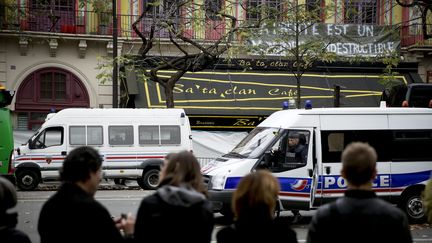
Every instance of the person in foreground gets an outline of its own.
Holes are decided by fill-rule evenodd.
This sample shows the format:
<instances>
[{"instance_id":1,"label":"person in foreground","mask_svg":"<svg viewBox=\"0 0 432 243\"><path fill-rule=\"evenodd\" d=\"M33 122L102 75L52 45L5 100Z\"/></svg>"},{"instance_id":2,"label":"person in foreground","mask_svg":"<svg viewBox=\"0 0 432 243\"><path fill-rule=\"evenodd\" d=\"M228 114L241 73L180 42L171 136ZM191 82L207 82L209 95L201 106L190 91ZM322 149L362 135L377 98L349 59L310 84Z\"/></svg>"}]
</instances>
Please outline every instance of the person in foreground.
<instances>
[{"instance_id":1,"label":"person in foreground","mask_svg":"<svg viewBox=\"0 0 432 243\"><path fill-rule=\"evenodd\" d=\"M59 189L43 206L39 217L38 230L41 239L41 243L55 243L60 242L65 243L110 242L114 243L132 241L134 226L134 219L130 214L126 217L114 221L105 207L93 198L101 179L101 169L102 161L100 156L96 150L90 147L80 147L71 151L67 156L60 171L60 177L62 184ZM124 231L124 236L121 235L120 229Z\"/></svg>"},{"instance_id":2,"label":"person in foreground","mask_svg":"<svg viewBox=\"0 0 432 243\"><path fill-rule=\"evenodd\" d=\"M357 142L348 145L342 153L342 167L341 174L347 183L347 189L344 196L329 204L322 206L313 217L309 227L307 242L311 243L324 242L351 242L355 243L374 242L397 242L401 243L412 242L412 238L409 227L406 215L398 208L378 198L372 188L373 181L377 175L376 165L377 155L374 148L365 143Z\"/></svg>"},{"instance_id":3,"label":"person in foreground","mask_svg":"<svg viewBox=\"0 0 432 243\"><path fill-rule=\"evenodd\" d=\"M13 184L8 180L0 175L0 242L19 243L29 243L31 242L28 236L24 233L16 229L18 214L15 212L9 212L17 205L17 198L15 188Z\"/></svg>"},{"instance_id":4,"label":"person in foreground","mask_svg":"<svg viewBox=\"0 0 432 243\"><path fill-rule=\"evenodd\" d=\"M275 218L275 210L278 202L277 198L280 190L280 186L278 180L269 172L265 170L259 170L244 177L240 181L236 190L233 195L232 202L232 206L234 213L234 224L221 229L217 234L217 243L252 242L284 242L286 243L297 242L296 233L290 227L289 221L285 218Z\"/></svg>"},{"instance_id":5,"label":"person in foreground","mask_svg":"<svg viewBox=\"0 0 432 243\"><path fill-rule=\"evenodd\" d=\"M200 166L195 156L191 152L185 151L173 154L169 154L169 158L166 159L160 173L160 182L159 187L153 195L148 196L143 199L139 207L135 227L135 240L140 243L151 242L174 242L205 243L211 241L211 235L214 224L214 218L210 202L207 199L207 193L200 170ZM161 234L162 229L167 231Z\"/></svg>"}]
</instances>

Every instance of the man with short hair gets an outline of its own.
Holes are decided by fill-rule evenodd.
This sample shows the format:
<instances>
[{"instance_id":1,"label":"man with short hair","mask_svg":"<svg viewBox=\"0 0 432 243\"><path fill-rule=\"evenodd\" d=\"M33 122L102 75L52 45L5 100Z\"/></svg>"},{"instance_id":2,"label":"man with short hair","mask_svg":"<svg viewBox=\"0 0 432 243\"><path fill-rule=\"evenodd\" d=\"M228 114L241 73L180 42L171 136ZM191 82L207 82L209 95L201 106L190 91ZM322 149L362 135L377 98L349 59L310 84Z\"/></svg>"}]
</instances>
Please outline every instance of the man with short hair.
<instances>
[{"instance_id":1,"label":"man with short hair","mask_svg":"<svg viewBox=\"0 0 432 243\"><path fill-rule=\"evenodd\" d=\"M41 239L41 243L55 243L60 242L65 243L126 242L125 238L120 233L119 229L124 230L125 235L129 236L133 235L134 224L134 220L130 214L126 219L120 219L114 222L106 208L94 199L94 195L101 180L101 170L102 160L98 152L94 149L90 147L80 147L71 151L64 161L63 166L60 171L60 176L62 184L59 190L44 205L39 216L38 230Z\"/></svg>"},{"instance_id":2,"label":"man with short hair","mask_svg":"<svg viewBox=\"0 0 432 243\"><path fill-rule=\"evenodd\" d=\"M355 142L347 146L342 154L342 166L341 175L347 182L347 189L344 196L329 204L322 206L313 217L309 227L307 242L311 243L324 242L352 242L356 243L373 242L412 242L412 237L409 228L407 217L401 210L390 204L378 198L372 188L373 181L377 175L376 165L377 155L374 148L365 143Z\"/></svg>"},{"instance_id":3,"label":"man with short hair","mask_svg":"<svg viewBox=\"0 0 432 243\"><path fill-rule=\"evenodd\" d=\"M300 134L296 132L290 132L288 136L288 146L287 151L285 155L285 163L295 162L300 163L306 163L307 161L307 149L304 145L300 143Z\"/></svg>"}]
</instances>

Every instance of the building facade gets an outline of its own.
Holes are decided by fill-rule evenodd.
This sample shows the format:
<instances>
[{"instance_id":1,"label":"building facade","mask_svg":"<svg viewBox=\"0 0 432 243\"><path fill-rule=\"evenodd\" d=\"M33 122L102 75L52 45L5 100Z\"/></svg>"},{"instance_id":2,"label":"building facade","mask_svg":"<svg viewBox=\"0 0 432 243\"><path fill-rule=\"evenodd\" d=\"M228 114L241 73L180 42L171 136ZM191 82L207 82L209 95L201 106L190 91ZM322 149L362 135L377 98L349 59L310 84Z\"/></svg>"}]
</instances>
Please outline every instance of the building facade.
<instances>
[{"instance_id":1,"label":"building facade","mask_svg":"<svg viewBox=\"0 0 432 243\"><path fill-rule=\"evenodd\" d=\"M106 108L113 106L113 86L111 81L101 82L98 76L100 72L98 66L113 54L113 35L112 1L100 0L87 1L79 0L1 0L0 5L0 85L17 92L11 107L13 113L15 129L32 130L36 129L43 123L47 113L70 107ZM287 70L283 68L285 62L252 55L246 55L237 60L238 66L228 68L223 65L211 69L212 75L206 73L188 74L177 87L176 99L178 107L185 107L195 120L196 128L213 127L219 123L209 118L209 114L215 117L238 116L232 122L223 119L221 127L231 127L241 119L238 127L251 127L273 111L280 109L280 103L294 93L291 89L284 89L279 77L293 81ZM407 82L432 82L432 74L431 41L424 40L421 25L416 19L421 11L411 8L404 8L397 5L395 0L298 0L298 4L305 4L311 10L332 4L335 13L329 18L324 17L320 20L325 24L361 26L372 26L399 25L400 52L403 60L400 66L400 78ZM331 99L334 85L345 86L350 85L350 80L343 80L339 83L328 80L351 75L355 80L374 80L364 86L358 81L355 89L365 91L365 95L373 97L372 103L378 100L382 86L376 85L383 67L372 69L363 65L352 68L342 62L333 65L318 67L309 74L312 90L321 89L327 94L306 93L304 98L321 99L320 106L331 106L332 102L323 99ZM132 24L140 15L147 5L148 0L117 0L118 38L117 49L120 56L138 53L142 43L140 37L132 30ZM217 17L203 19L201 13L188 12L178 9L177 24L183 26L185 34L197 41L215 41L229 29L222 19ZM164 106L156 84L138 82L136 86L139 91L129 89L130 98L135 99L133 107L157 107ZM266 5L270 7L279 6L283 9L282 0L239 0L230 5L229 12L242 21L259 18L260 13L252 10L255 6ZM180 52L168 40L168 32L159 31L160 42L159 51L176 55ZM189 80L209 83L218 79L221 87L212 86L194 92ZM223 1L205 0L193 0L197 4L210 5L217 10L225 7L227 3ZM151 15L156 15L164 12L169 0L164 0L157 6L152 8ZM272 78L279 81L271 83L276 88L263 91L253 89L267 82L272 82ZM238 72L244 72L242 63L252 66L249 76L239 76ZM144 33L149 27L149 19L144 19L137 27ZM347 106L361 106L363 102L354 99L345 101ZM216 97L223 104L212 110ZM322 79L323 86L313 84L317 79ZM268 101L270 95L276 93L272 103ZM222 100L231 94L233 100ZM205 21L205 25L193 24L200 21ZM266 78L257 74L268 72ZM421 79L414 77L412 73L417 73ZM233 89L237 81L237 90ZM260 62L267 63L260 67Z\"/></svg>"}]
</instances>

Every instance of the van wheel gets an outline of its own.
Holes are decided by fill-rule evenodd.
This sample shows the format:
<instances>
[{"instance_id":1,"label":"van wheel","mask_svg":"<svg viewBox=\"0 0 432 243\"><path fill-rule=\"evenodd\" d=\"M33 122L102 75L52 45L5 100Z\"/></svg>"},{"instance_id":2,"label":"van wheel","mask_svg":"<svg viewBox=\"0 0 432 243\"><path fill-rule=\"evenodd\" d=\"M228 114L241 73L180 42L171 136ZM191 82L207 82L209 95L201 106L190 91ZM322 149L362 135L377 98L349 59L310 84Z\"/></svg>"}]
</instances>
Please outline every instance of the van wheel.
<instances>
[{"instance_id":1,"label":"van wheel","mask_svg":"<svg viewBox=\"0 0 432 243\"><path fill-rule=\"evenodd\" d=\"M151 169L147 171L146 171L141 178L138 178L138 183L140 187L146 190L153 190L157 189L159 182L159 170L157 169Z\"/></svg>"},{"instance_id":2,"label":"van wheel","mask_svg":"<svg viewBox=\"0 0 432 243\"><path fill-rule=\"evenodd\" d=\"M421 223L425 221L425 213L423 208L423 204L421 196L421 191L417 190L410 193L403 197L403 198L400 205L402 210L406 212L408 218L411 223Z\"/></svg>"},{"instance_id":3,"label":"van wheel","mask_svg":"<svg viewBox=\"0 0 432 243\"><path fill-rule=\"evenodd\" d=\"M33 190L37 187L41 180L39 175L36 171L32 170L24 169L25 170L20 170L16 173L17 185L20 190L25 190L25 191L29 190Z\"/></svg>"}]
</instances>

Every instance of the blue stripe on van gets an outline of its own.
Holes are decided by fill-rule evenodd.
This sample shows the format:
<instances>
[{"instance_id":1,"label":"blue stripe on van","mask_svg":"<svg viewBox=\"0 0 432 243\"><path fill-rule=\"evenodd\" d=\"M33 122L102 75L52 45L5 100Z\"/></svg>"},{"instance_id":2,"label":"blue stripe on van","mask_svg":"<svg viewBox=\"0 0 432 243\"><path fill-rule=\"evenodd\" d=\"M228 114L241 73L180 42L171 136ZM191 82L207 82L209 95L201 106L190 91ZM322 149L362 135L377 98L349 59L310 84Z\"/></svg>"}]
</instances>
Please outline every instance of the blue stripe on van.
<instances>
[{"instance_id":1,"label":"blue stripe on van","mask_svg":"<svg viewBox=\"0 0 432 243\"><path fill-rule=\"evenodd\" d=\"M432 170L427 170L429 171L425 171L410 173L392 174L379 174L374 181L374 188L378 188L382 189L387 188L396 188L405 187L411 185L419 184L429 179L431 175ZM286 192L302 192L306 193L311 191L311 184L312 180L309 178L293 178L283 177L279 179L281 187L281 191ZM318 189L330 190L333 189L346 189L346 183L344 179L339 175L334 176L320 176L319 178ZM227 177L225 185L225 189L235 189L242 177Z\"/></svg>"},{"instance_id":2,"label":"blue stripe on van","mask_svg":"<svg viewBox=\"0 0 432 243\"><path fill-rule=\"evenodd\" d=\"M309 178L289 178L285 177L287 178L278 178L280 183L281 189L281 191L286 192L310 192L311 182L312 180ZM235 189L237 186L242 177L227 177L225 185L225 189Z\"/></svg>"},{"instance_id":3,"label":"blue stripe on van","mask_svg":"<svg viewBox=\"0 0 432 243\"><path fill-rule=\"evenodd\" d=\"M421 183L429 179L432 171L428 170L429 171L423 171L410 173L390 174L381 174L377 175L377 178L373 182L373 188L397 188L404 187ZM318 183L318 189L342 189L346 188L346 181L339 175L334 175L332 176L320 176L320 183Z\"/></svg>"},{"instance_id":4,"label":"blue stripe on van","mask_svg":"<svg viewBox=\"0 0 432 243\"><path fill-rule=\"evenodd\" d=\"M425 181L429 179L431 175L432 171L432 170L428 170L430 171L425 171L412 173L396 174L392 174L392 187L405 187L409 185L417 184Z\"/></svg>"}]
</instances>

